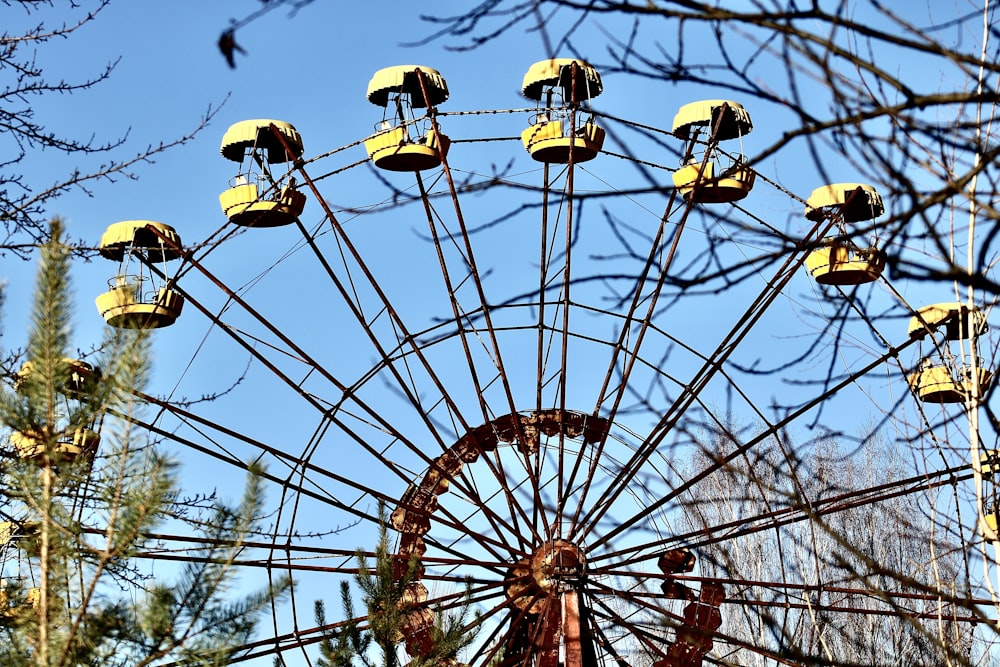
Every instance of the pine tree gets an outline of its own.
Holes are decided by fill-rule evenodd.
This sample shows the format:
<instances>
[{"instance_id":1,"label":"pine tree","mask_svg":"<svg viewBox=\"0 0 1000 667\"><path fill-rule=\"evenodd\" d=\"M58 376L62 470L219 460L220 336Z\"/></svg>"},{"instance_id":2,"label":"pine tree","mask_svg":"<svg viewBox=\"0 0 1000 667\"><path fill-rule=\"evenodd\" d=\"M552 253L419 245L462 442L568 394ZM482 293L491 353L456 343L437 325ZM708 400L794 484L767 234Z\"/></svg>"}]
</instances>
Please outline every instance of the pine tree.
<instances>
[{"instance_id":1,"label":"pine tree","mask_svg":"<svg viewBox=\"0 0 1000 667\"><path fill-rule=\"evenodd\" d=\"M443 609L429 610L423 603L425 596L413 592L422 589L416 560L412 561L402 568L390 551L385 508L381 506L379 536L375 551L374 569L370 568L363 549L358 552L359 571L353 580L363 596L366 616L356 616L350 581L341 582L341 604L345 621L336 627L327 626L324 601L316 600L315 607L316 625L324 630L317 667L397 667L400 663L397 650L415 615L433 615L428 651L411 657L408 667L458 665L458 655L475 640L475 632L470 629L479 626L479 616L471 618L469 593L458 609L450 612Z\"/></svg>"},{"instance_id":2,"label":"pine tree","mask_svg":"<svg viewBox=\"0 0 1000 667\"><path fill-rule=\"evenodd\" d=\"M169 583L152 580L139 557L152 530L169 521L181 520L176 499L177 466L147 440L149 434L130 425L143 407L137 399L149 372L149 337L143 330L108 330L96 365L70 358L71 318L69 253L59 221L55 219L41 253L25 362L16 376L13 388L0 392L0 422L6 430L7 446L0 450L0 514L0 582L0 666L144 665L163 660L202 665L225 665L231 649L252 635L256 614L288 585L284 582L241 598L232 595L232 564L244 537L255 528L261 505L261 487L256 474L250 475L239 507L214 504L203 524L208 546Z\"/></svg>"}]
</instances>

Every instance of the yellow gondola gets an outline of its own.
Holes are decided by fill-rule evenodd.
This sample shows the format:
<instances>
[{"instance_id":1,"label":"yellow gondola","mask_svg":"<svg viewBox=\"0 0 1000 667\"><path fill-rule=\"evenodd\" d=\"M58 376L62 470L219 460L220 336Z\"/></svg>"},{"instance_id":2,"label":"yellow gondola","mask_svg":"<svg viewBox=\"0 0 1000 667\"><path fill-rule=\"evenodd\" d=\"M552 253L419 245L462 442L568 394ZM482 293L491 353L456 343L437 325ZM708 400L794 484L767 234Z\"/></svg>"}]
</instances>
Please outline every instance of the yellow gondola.
<instances>
[{"instance_id":1,"label":"yellow gondola","mask_svg":"<svg viewBox=\"0 0 1000 667\"><path fill-rule=\"evenodd\" d=\"M718 142L742 138L752 130L752 122L746 109L737 102L726 100L706 100L686 104L679 109L673 120L673 134L686 142L682 166L675 171L672 178L675 187L684 198L699 203L731 203L745 198L755 183L755 172L750 168L741 152L735 155L730 155L728 163L724 167L719 161L724 155L718 148Z\"/></svg>"},{"instance_id":2,"label":"yellow gondola","mask_svg":"<svg viewBox=\"0 0 1000 667\"><path fill-rule=\"evenodd\" d=\"M594 159L601 151L606 133L596 122L592 115L585 120L580 112L580 104L597 96L604 90L600 75L594 67L580 59L559 58L540 61L532 65L523 77L521 94L538 103L538 110L530 119L530 126L521 132L522 143L533 159L540 162L561 164L585 162Z\"/></svg>"},{"instance_id":3,"label":"yellow gondola","mask_svg":"<svg viewBox=\"0 0 1000 667\"><path fill-rule=\"evenodd\" d=\"M950 367L926 360L924 367L909 376L908 380L911 387L921 401L928 403L963 403L974 393L981 398L990 386L992 379L991 371L982 367L976 368L974 373L972 366L961 366L958 370L959 379L954 378Z\"/></svg>"},{"instance_id":4,"label":"yellow gondola","mask_svg":"<svg viewBox=\"0 0 1000 667\"><path fill-rule=\"evenodd\" d=\"M226 158L241 164L241 170L230 182L230 188L219 195L220 206L229 219L236 224L248 227L276 227L293 223L304 210L306 195L297 189L290 171L278 175L268 165L280 163L292 163L303 155L303 142L298 132L290 123L268 119L253 119L232 124L223 137L220 152Z\"/></svg>"},{"instance_id":5,"label":"yellow gondola","mask_svg":"<svg viewBox=\"0 0 1000 667\"><path fill-rule=\"evenodd\" d=\"M0 580L0 599L0 622L14 620L19 616L23 616L38 606L40 599L40 589L35 586L24 591L22 595L11 596L6 586L6 580Z\"/></svg>"},{"instance_id":6,"label":"yellow gondola","mask_svg":"<svg viewBox=\"0 0 1000 667\"><path fill-rule=\"evenodd\" d=\"M95 432L86 428L78 428L59 440L51 453L53 457L61 461L72 462L82 458L86 461L92 461L99 447L101 437ZM45 447L40 438L29 433L19 432L13 432L10 436L10 442L14 449L15 454L21 459L37 459L45 453Z\"/></svg>"},{"instance_id":7,"label":"yellow gondola","mask_svg":"<svg viewBox=\"0 0 1000 667\"><path fill-rule=\"evenodd\" d=\"M450 141L447 137L430 129L415 142L411 141L405 127L396 127L375 134L364 142L370 158L378 168L393 171L421 171L439 166L443 156L447 154Z\"/></svg>"},{"instance_id":8,"label":"yellow gondola","mask_svg":"<svg viewBox=\"0 0 1000 667\"><path fill-rule=\"evenodd\" d=\"M183 296L171 287L171 283L149 268L148 264L168 261L181 255L180 237L173 228L162 223L145 220L134 220L115 223L108 227L101 240L100 253L107 258L120 262L119 272L107 283L110 289L97 297L95 302L99 312L111 326L122 328L158 328L172 325L180 315L184 302Z\"/></svg>"},{"instance_id":9,"label":"yellow gondola","mask_svg":"<svg viewBox=\"0 0 1000 667\"><path fill-rule=\"evenodd\" d=\"M875 246L860 247L851 240L845 225L866 220L873 220L884 213L883 200L873 186L857 183L836 183L822 186L813 190L806 202L805 217L812 221L833 220L842 235L825 239L821 246L810 252L806 259L805 264L811 276L820 284L844 286L849 285L859 285L875 281L881 276L886 264L886 254Z\"/></svg>"},{"instance_id":10,"label":"yellow gondola","mask_svg":"<svg viewBox=\"0 0 1000 667\"><path fill-rule=\"evenodd\" d=\"M570 131L563 121L547 121L531 125L522 132L522 143L536 161L548 163L565 164L571 160L576 163L592 160L599 154L603 146L605 131L592 121L586 121L574 136L570 136Z\"/></svg>"},{"instance_id":11,"label":"yellow gondola","mask_svg":"<svg viewBox=\"0 0 1000 667\"><path fill-rule=\"evenodd\" d=\"M229 219L236 224L247 227L275 227L290 224L298 218L304 209L306 195L293 187L283 187L273 198L262 197L260 184L239 184L220 194L220 206Z\"/></svg>"},{"instance_id":12,"label":"yellow gondola","mask_svg":"<svg viewBox=\"0 0 1000 667\"><path fill-rule=\"evenodd\" d=\"M117 328L158 328L172 325L180 315L184 304L184 296L175 290L167 288L143 292L141 282L122 285L109 283L111 289L98 296L96 300L97 308L108 324Z\"/></svg>"},{"instance_id":13,"label":"yellow gondola","mask_svg":"<svg viewBox=\"0 0 1000 667\"><path fill-rule=\"evenodd\" d=\"M0 553L6 545L11 545L21 549L29 556L37 556L39 548L38 537L40 533L40 524L36 521L2 521L0 525Z\"/></svg>"},{"instance_id":14,"label":"yellow gondola","mask_svg":"<svg viewBox=\"0 0 1000 667\"><path fill-rule=\"evenodd\" d=\"M739 164L732 168L716 171L715 162L706 162L703 169L701 163L685 165L674 171L672 178L675 187L685 200L692 199L698 203L731 203L745 198L755 183L755 172L744 164Z\"/></svg>"},{"instance_id":15,"label":"yellow gondola","mask_svg":"<svg viewBox=\"0 0 1000 667\"><path fill-rule=\"evenodd\" d=\"M438 167L447 154L450 144L449 138L426 124L421 132L412 116L414 108L434 107L447 100L449 93L445 79L436 69L416 65L401 65L381 69L374 74L368 85L367 98L371 103L385 108L382 121L377 125L377 132L363 142L369 157L378 168L393 171L420 171Z\"/></svg>"},{"instance_id":16,"label":"yellow gondola","mask_svg":"<svg viewBox=\"0 0 1000 667\"><path fill-rule=\"evenodd\" d=\"M94 392L101 377L101 370L79 359L63 358L57 362L55 370L55 391L64 397L65 404L57 404L52 415L58 424L50 428L60 433L50 452L51 456L58 461L74 460L83 456L89 461L95 456L100 443L100 437L97 431L100 427L100 416L94 415L86 425L67 427L68 416L79 411L80 406ZM23 459L37 459L45 452L44 435L32 431L15 432L10 435L10 444L16 456ZM15 390L24 393L32 392L32 384L41 381L36 361L28 360L21 366L15 377ZM0 527L0 538L4 533Z\"/></svg>"},{"instance_id":17,"label":"yellow gondola","mask_svg":"<svg viewBox=\"0 0 1000 667\"><path fill-rule=\"evenodd\" d=\"M871 282L878 279L883 272L886 262L885 254L876 248L859 249L847 239L825 239L823 246L809 253L806 258L805 264L810 274L818 283L828 285L857 285Z\"/></svg>"}]
</instances>

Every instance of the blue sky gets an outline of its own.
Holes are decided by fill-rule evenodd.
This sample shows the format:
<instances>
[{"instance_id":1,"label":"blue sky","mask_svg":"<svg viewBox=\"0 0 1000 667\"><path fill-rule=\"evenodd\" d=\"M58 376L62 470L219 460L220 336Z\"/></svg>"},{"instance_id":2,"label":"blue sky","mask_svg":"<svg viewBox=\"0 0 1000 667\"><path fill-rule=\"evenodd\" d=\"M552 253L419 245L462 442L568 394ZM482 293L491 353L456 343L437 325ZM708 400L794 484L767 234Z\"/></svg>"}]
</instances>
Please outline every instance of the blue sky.
<instances>
[{"instance_id":1,"label":"blue sky","mask_svg":"<svg viewBox=\"0 0 1000 667\"><path fill-rule=\"evenodd\" d=\"M359 141L369 134L382 112L364 99L369 77L383 67L411 62L441 70L452 93L441 112L491 110L503 113L444 116L441 126L455 141L448 160L457 178L479 180L496 171L518 186L541 184L541 170L514 139L527 122L529 103L518 95L522 76L530 64L549 56L538 34L521 29L471 52L448 50L446 40L412 47L435 29L418 18L413 2L313 3L291 19L279 10L239 31L236 38L247 51L230 70L215 46L221 28L260 6L257 2L179 0L171 3L114 3L78 34L39 53L45 67L57 76L81 77L120 57L111 79L88 92L40 101L35 111L55 131L112 140L128 128L131 151L188 133L208 108L221 107L210 126L190 142L137 169L138 179L94 185L92 196L74 192L58 200L50 212L65 217L70 236L97 240L107 224L126 219L153 219L175 226L187 246L202 242L226 224L217 200L236 168L219 155L219 140L229 124L254 117L291 121L302 135L307 159ZM181 284L261 349L282 348L266 355L367 440L416 478L426 465L387 434L375 417L382 416L413 440L424 438L431 451L461 429L441 407L432 408L433 429L401 397L403 383L430 405L442 400L427 369L403 346L407 383L393 379L294 228L249 230L211 250L204 265L312 355L316 362L375 408L368 414L311 368L194 271ZM225 397L193 410L288 453L311 453L314 464L398 498L407 486L350 438L322 421L317 411L189 305L175 326L156 332L153 393L179 400L225 391ZM416 205L370 213L391 194L385 182L414 193L412 176L380 173L363 164L319 180L318 185L406 325L419 332L452 315L423 211ZM767 280L773 268L751 275L742 287L663 303L662 328L646 341L622 427L621 457L627 455L630 430L641 434L656 421L644 401L660 404L689 379ZM583 203L574 270L585 276L609 266L639 267L636 258L623 258L622 237L644 257L667 199L658 194ZM776 367L805 350L831 309L804 273L795 277L732 359L744 366ZM473 235L489 301L499 303L537 285L540 213L536 207ZM608 346L586 339L614 337L621 323L597 313L624 284L587 283L574 292L573 330L566 396L571 410L592 411L608 364ZM746 399L718 377L702 393L696 423L708 413L756 422L752 404L773 419L772 402L786 405L817 389L795 381L823 377L832 356L804 360L789 377L733 372ZM822 421L851 436L885 415L891 437L903 437L916 420L898 368L886 366L831 400ZM609 115L667 131L680 104L720 96L715 89L606 76L595 108ZM371 542L370 524L332 536L325 533L353 520L329 504L290 494L271 488L276 530L318 534L301 541L350 549ZM341 276L350 276L381 343L391 346L398 335L352 259L339 264L342 250L323 227L323 213L311 192L302 219ZM502 339L519 411L534 407L535 334L517 330L536 315L527 306L496 314L513 332ZM428 362L474 427L479 398L456 336L428 347ZM100 258L73 267L78 306L76 340L82 349L99 340L103 324L92 303L116 267ZM185 489L235 497L242 489L242 471L179 447ZM7 281L3 344L19 347L33 266L4 257L0 273ZM794 235L805 229L801 202L762 181L746 201L754 216ZM640 167L606 154L580 168L576 188L622 192L646 184ZM820 168L797 154L782 154L759 166L761 172L801 198L818 185ZM522 186L491 193L463 192L459 204L469 226L477 229L526 193ZM160 427L202 442L243 460L259 455L253 448L162 416ZM879 352L879 343L866 328L857 328L832 361L837 370L860 366ZM624 154L624 136L645 160L672 168L678 157L609 123L609 151ZM755 130L745 141L747 154L785 131L781 111L750 108ZM376 501L343 483L316 476L307 486L371 514ZM25 169L35 183L54 181L68 166L60 156L42 153L25 162ZM309 163L310 175L330 174L366 157L359 145ZM714 227L706 222L686 231L677 262L692 262ZM442 180L427 173L443 225L455 233L457 223ZM335 596L328 579L307 577L299 612L309 618L312 595ZM595 63L605 58L601 29L588 28L575 43ZM759 253L758 238L749 232L728 247L730 261ZM680 465L665 451L654 469L675 467L642 491L660 493ZM850 164L822 164L835 181L866 181ZM428 2L419 10L444 15L464 11L470 2ZM951 294L930 295L913 285L894 286L916 302L952 300ZM792 428L792 438L803 442L817 436L810 414ZM905 321L891 318L878 326L894 342L905 337ZM506 399L494 384L482 392L494 413L503 414ZM873 286L862 293L878 311L892 301L886 291ZM669 535L672 518L663 514L639 532ZM473 350L484 383L489 379L489 344ZM294 480L299 472L271 459L271 472ZM478 302L466 280L458 298L467 309ZM457 249L444 245L457 279L463 277ZM616 238L604 223L606 211L626 230ZM621 35L627 27L605 22L603 31ZM339 567L348 560L322 559L320 565ZM669 184L669 170L651 171ZM549 384L545 404L558 402ZM280 618L280 633L289 631L288 617ZM681 438L665 447L685 448ZM670 39L654 30L650 39Z\"/></svg>"}]
</instances>

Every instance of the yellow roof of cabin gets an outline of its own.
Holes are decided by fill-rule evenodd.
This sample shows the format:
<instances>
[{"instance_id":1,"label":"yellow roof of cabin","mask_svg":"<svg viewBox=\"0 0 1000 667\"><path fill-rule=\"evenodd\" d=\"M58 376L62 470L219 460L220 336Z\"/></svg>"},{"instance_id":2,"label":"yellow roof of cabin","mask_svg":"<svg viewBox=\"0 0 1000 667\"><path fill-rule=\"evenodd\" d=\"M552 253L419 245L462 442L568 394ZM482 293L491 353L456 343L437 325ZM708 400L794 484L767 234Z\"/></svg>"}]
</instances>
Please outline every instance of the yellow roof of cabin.
<instances>
[{"instance_id":1,"label":"yellow roof of cabin","mask_svg":"<svg viewBox=\"0 0 1000 667\"><path fill-rule=\"evenodd\" d=\"M433 68L417 65L398 65L377 70L368 84L367 98L370 102L379 106L387 106L391 92L408 94L412 107L427 107L417 73L418 68L424 79L430 105L436 106L447 100L449 96L447 84L442 74Z\"/></svg>"},{"instance_id":2,"label":"yellow roof of cabin","mask_svg":"<svg viewBox=\"0 0 1000 667\"><path fill-rule=\"evenodd\" d=\"M872 185L859 183L837 183L821 186L814 189L807 200L805 214L806 219L817 221L823 218L825 209L832 207L841 207L848 205L844 213L844 219L849 222L854 222L876 218L884 213L884 205L881 197Z\"/></svg>"},{"instance_id":3,"label":"yellow roof of cabin","mask_svg":"<svg viewBox=\"0 0 1000 667\"><path fill-rule=\"evenodd\" d=\"M908 326L908 335L912 337L917 335L921 335L929 329L934 329L947 320L957 319L970 313L974 314L962 323L957 323L956 327L967 327L975 330L962 332L964 337L977 336L985 333L988 327L985 316L976 305L970 307L967 303L959 302L942 302L920 307L910 320Z\"/></svg>"},{"instance_id":4,"label":"yellow roof of cabin","mask_svg":"<svg viewBox=\"0 0 1000 667\"><path fill-rule=\"evenodd\" d=\"M222 138L220 153L228 159L241 163L248 148L255 148L267 151L267 162L272 163L288 161L284 148L270 128L272 124L287 141L295 157L300 157L304 151L301 137L293 125L284 121L267 119L252 119L238 122L230 126Z\"/></svg>"},{"instance_id":5,"label":"yellow roof of cabin","mask_svg":"<svg viewBox=\"0 0 1000 667\"><path fill-rule=\"evenodd\" d=\"M109 226L101 237L99 250L101 255L110 259L122 261L126 246L132 245L145 248L150 259L154 261L164 261L176 258L180 255L181 240L178 233L170 226L163 223L147 220L129 220L115 223ZM163 241L153 230L165 237L168 241Z\"/></svg>"},{"instance_id":6,"label":"yellow roof of cabin","mask_svg":"<svg viewBox=\"0 0 1000 667\"><path fill-rule=\"evenodd\" d=\"M578 100L590 99L600 95L603 90L603 85L599 72L591 65L584 60L569 58L556 58L537 62L532 65L523 77L522 94L526 97L536 101L541 100L545 87L559 86L565 90L567 97L572 85L571 72L573 62L577 65L576 95Z\"/></svg>"},{"instance_id":7,"label":"yellow roof of cabin","mask_svg":"<svg viewBox=\"0 0 1000 667\"><path fill-rule=\"evenodd\" d=\"M673 123L673 132L678 138L687 139L690 135L691 129L695 126L706 126L710 134L714 128L715 115L725 105L726 111L716 133L716 140L727 140L737 138L745 135L752 131L752 122L748 111L738 102L728 100L714 99L694 102L683 105L674 116Z\"/></svg>"},{"instance_id":8,"label":"yellow roof of cabin","mask_svg":"<svg viewBox=\"0 0 1000 667\"><path fill-rule=\"evenodd\" d=\"M70 376L68 386L72 388L73 385L79 382L84 382L88 379L96 376L98 379L101 375L100 369L84 361L68 357L63 357L62 362L66 367ZM17 389L35 373L35 363L30 360L26 360L22 365L15 375L15 389Z\"/></svg>"}]
</instances>

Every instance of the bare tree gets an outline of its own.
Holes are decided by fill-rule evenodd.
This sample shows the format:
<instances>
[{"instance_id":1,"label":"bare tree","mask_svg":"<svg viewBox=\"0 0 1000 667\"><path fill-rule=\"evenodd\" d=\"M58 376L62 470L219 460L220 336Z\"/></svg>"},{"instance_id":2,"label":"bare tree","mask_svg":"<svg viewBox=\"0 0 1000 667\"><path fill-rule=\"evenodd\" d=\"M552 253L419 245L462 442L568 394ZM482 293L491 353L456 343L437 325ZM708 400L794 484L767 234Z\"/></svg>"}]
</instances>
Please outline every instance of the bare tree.
<instances>
[{"instance_id":1,"label":"bare tree","mask_svg":"<svg viewBox=\"0 0 1000 667\"><path fill-rule=\"evenodd\" d=\"M893 665L902 661L912 664L972 664L975 611L962 602L970 598L964 550L955 535L936 527L934 522L908 494L889 493L876 504L865 496L906 485L906 466L897 449L877 432L852 451L828 437L795 449L784 436L728 463L706 483L695 487L684 503L686 528L705 537L690 542L700 561L699 576L729 581L729 613L724 616L720 642L758 647L755 651L742 653L738 663L766 665L776 656L810 664ZM693 472L729 457L737 445L722 431L704 437L704 448L690 463ZM720 547L716 527L732 525L732 533ZM789 512L802 509L806 512L798 520L789 520ZM786 582L788 586L766 587L759 582Z\"/></svg>"},{"instance_id":2,"label":"bare tree","mask_svg":"<svg viewBox=\"0 0 1000 667\"><path fill-rule=\"evenodd\" d=\"M113 75L118 60L109 61L100 71L82 74L75 81L52 77L46 71L45 47L58 40L73 39L76 33L99 19L111 0L89 0L63 7L48 0L25 0L14 4L4 3L6 13L20 11L24 15L6 24L25 24L26 28L18 31L4 30L0 35L0 155L0 222L4 226L0 249L28 258L36 245L45 241L53 200L68 192L78 190L91 194L96 183L136 178L140 167L165 150L188 142L207 124L216 111L211 106L188 134L135 150L128 145L129 131L126 127L116 136L104 139L94 134L79 134L76 128L52 127L37 114L37 103L53 97L84 92L102 84ZM44 183L29 181L22 168L30 154L46 150L61 153L76 161L75 168Z\"/></svg>"}]
</instances>

